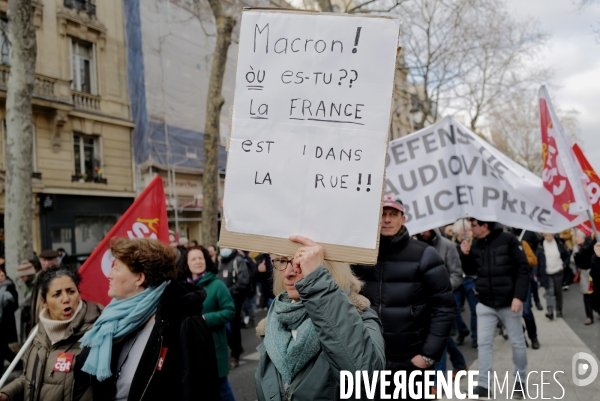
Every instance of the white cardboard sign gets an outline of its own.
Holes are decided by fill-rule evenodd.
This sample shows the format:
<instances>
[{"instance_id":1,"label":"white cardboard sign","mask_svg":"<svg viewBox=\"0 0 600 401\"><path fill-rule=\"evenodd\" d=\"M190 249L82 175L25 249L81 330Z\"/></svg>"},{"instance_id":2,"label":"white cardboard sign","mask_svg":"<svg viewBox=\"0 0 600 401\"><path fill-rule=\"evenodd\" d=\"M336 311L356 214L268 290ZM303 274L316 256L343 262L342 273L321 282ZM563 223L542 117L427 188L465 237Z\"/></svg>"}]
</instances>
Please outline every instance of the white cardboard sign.
<instances>
[{"instance_id":1,"label":"white cardboard sign","mask_svg":"<svg viewBox=\"0 0 600 401\"><path fill-rule=\"evenodd\" d=\"M226 232L288 239L293 234L304 235L318 242L373 250L377 248L379 222L399 25L399 20L393 18L250 9L244 11L242 19L224 201Z\"/></svg>"}]
</instances>

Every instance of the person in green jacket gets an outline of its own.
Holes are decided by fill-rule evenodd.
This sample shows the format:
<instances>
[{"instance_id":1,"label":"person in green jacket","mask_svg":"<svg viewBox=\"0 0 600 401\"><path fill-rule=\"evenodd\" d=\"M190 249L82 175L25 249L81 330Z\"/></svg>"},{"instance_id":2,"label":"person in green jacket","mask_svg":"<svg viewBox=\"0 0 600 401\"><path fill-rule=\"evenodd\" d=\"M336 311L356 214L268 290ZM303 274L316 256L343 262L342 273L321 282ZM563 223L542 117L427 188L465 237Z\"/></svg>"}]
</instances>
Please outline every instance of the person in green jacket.
<instances>
[{"instance_id":1,"label":"person in green jacket","mask_svg":"<svg viewBox=\"0 0 600 401\"><path fill-rule=\"evenodd\" d=\"M205 289L207 296L204 302L203 316L212 334L215 345L220 383L220 400L225 401L235 401L233 392L227 378L229 371L228 349L225 325L231 321L236 313L233 299L227 287L218 277L216 267L207 250L201 246L196 246L188 249L179 265L179 272L180 280L186 280Z\"/></svg>"},{"instance_id":2,"label":"person in green jacket","mask_svg":"<svg viewBox=\"0 0 600 401\"><path fill-rule=\"evenodd\" d=\"M301 244L293 258L272 255L274 293L278 294L270 308L267 317L257 325L257 333L264 340L257 348L260 354L259 365L255 374L255 384L258 400L280 401L301 400L336 400L340 398L340 371L367 371L371 378L374 371L385 369L384 343L381 324L368 299L358 294L362 284L353 274L348 264L325 261L323 247L303 236L291 236L290 240Z\"/></svg>"}]
</instances>

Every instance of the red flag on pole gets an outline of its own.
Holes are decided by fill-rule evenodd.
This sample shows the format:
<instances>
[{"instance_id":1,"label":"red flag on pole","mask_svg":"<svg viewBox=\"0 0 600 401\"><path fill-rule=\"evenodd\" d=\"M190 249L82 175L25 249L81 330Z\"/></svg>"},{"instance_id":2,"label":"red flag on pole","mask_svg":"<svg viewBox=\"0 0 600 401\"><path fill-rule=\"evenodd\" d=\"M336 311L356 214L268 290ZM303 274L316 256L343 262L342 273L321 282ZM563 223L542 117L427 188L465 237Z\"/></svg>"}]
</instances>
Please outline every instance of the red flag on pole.
<instances>
[{"instance_id":1,"label":"red flag on pole","mask_svg":"<svg viewBox=\"0 0 600 401\"><path fill-rule=\"evenodd\" d=\"M542 142L542 155L543 169L542 176L544 187L550 192L554 199L553 208L570 221L574 220L590 206L583 188L580 174L575 163L571 147L551 104L546 88L542 86L539 91L540 122Z\"/></svg>"},{"instance_id":2,"label":"red flag on pole","mask_svg":"<svg viewBox=\"0 0 600 401\"><path fill-rule=\"evenodd\" d=\"M581 169L586 176L587 192L592 207L594 224L597 230L600 230L600 179L578 145L573 145L573 150ZM592 229L590 221L587 221L578 226L586 235L590 235L592 233Z\"/></svg>"},{"instance_id":3,"label":"red flag on pole","mask_svg":"<svg viewBox=\"0 0 600 401\"><path fill-rule=\"evenodd\" d=\"M169 233L165 198L161 176L156 176L113 227L80 268L79 273L82 278L80 286L82 299L107 305L111 299L107 294L109 284L106 276L112 267L114 260L109 248L110 241L113 237L136 238L153 238L169 244Z\"/></svg>"}]
</instances>

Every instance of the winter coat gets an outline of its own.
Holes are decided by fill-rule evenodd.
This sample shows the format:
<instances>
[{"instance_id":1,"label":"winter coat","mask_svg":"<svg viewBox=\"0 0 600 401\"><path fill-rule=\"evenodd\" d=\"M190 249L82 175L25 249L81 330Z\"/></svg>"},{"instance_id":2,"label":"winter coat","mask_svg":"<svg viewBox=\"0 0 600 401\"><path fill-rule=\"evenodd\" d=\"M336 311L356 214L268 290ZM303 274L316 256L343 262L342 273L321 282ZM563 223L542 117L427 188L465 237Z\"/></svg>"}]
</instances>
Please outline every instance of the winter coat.
<instances>
[{"instance_id":1,"label":"winter coat","mask_svg":"<svg viewBox=\"0 0 600 401\"><path fill-rule=\"evenodd\" d=\"M525 301L527 296L531 270L524 252L519 241L515 235L504 231L497 223L495 228L484 238L474 240L469 255L464 255L461 251L461 258L463 270L467 275L478 275L476 289L479 295L479 302L491 308L498 308L511 307L513 298Z\"/></svg>"},{"instance_id":2,"label":"winter coat","mask_svg":"<svg viewBox=\"0 0 600 401\"><path fill-rule=\"evenodd\" d=\"M536 254L538 261L538 272L541 284L544 288L548 289L548 280L546 270L546 257L544 252L543 241L538 248ZM556 241L564 269L569 268L570 260L570 253L561 240L556 240Z\"/></svg>"},{"instance_id":3,"label":"winter coat","mask_svg":"<svg viewBox=\"0 0 600 401\"><path fill-rule=\"evenodd\" d=\"M15 312L18 308L18 297L15 286L11 279L8 278L0 284L0 346L6 346L10 343L17 341L17 332L16 327ZM4 363L1 360L0 363Z\"/></svg>"},{"instance_id":4,"label":"winter coat","mask_svg":"<svg viewBox=\"0 0 600 401\"><path fill-rule=\"evenodd\" d=\"M92 328L93 324L101 314L102 306L82 300L83 304L82 309L68 326L63 339L52 345L43 324L39 324L39 328L31 346L27 350L24 355L24 371L21 376L0 390L0 392L7 394L11 401L58 401L93 400L92 390L86 377L81 378L77 369L83 365L79 341L83 334ZM55 364L59 356L64 353L69 353L75 355L69 372L54 371ZM33 388L34 394L30 394Z\"/></svg>"},{"instance_id":5,"label":"winter coat","mask_svg":"<svg viewBox=\"0 0 600 401\"><path fill-rule=\"evenodd\" d=\"M591 265L589 270L590 276L594 283L599 283L600 283L600 259L594 254L591 259ZM592 294L592 308L600 315L600 290L596 289L600 286L597 284L595 284L595 289Z\"/></svg>"},{"instance_id":6,"label":"winter coat","mask_svg":"<svg viewBox=\"0 0 600 401\"><path fill-rule=\"evenodd\" d=\"M597 241L590 236L587 236L584 241L584 242L574 254L574 260L577 268L584 270L589 270L591 267L591 262L594 255L594 246Z\"/></svg>"},{"instance_id":7,"label":"winter coat","mask_svg":"<svg viewBox=\"0 0 600 401\"><path fill-rule=\"evenodd\" d=\"M238 252L234 250L230 256L226 258L222 257L219 269L219 273L218 275L222 282L226 285L234 299L237 298L245 298L247 294L247 291L250 286L250 276L247 264L242 256Z\"/></svg>"},{"instance_id":8,"label":"winter coat","mask_svg":"<svg viewBox=\"0 0 600 401\"><path fill-rule=\"evenodd\" d=\"M128 401L139 401L170 400L177 401L206 400L219 400L219 386L218 369L213 339L207 324L203 318L203 302L206 297L206 292L198 286L188 283L181 283L173 281L165 289L160 299L155 317L155 323L132 380ZM94 387L94 400L112 400L116 390L115 381L119 356L125 341L118 341L113 346L111 363L112 377L100 383L93 376L86 376ZM89 353L89 347L83 350L86 357ZM135 336L137 331L130 335Z\"/></svg>"},{"instance_id":9,"label":"winter coat","mask_svg":"<svg viewBox=\"0 0 600 401\"><path fill-rule=\"evenodd\" d=\"M370 378L374 371L383 369L385 365L384 346L380 321L374 311L369 308L369 300L353 292L349 296L337 285L325 266L321 266L295 284L308 315L314 324L321 348L317 355L297 374L291 386L295 390L289 395L294 400L326 401L339 399L340 389L340 370L356 371L361 370L368 371ZM255 374L255 383L258 400L281 401L287 400L281 376L270 359L263 342L257 348L260 354L259 364ZM265 332L265 319L257 327L257 334L262 337L270 334Z\"/></svg>"},{"instance_id":10,"label":"winter coat","mask_svg":"<svg viewBox=\"0 0 600 401\"><path fill-rule=\"evenodd\" d=\"M590 287L594 288L590 280L591 276L590 273L591 265L594 254L593 247L596 241L589 235L585 239L583 244L574 252L573 257L576 266L580 271L580 289L583 294L587 294L590 293Z\"/></svg>"},{"instance_id":11,"label":"winter coat","mask_svg":"<svg viewBox=\"0 0 600 401\"><path fill-rule=\"evenodd\" d=\"M212 335L215 346L219 373L219 378L227 376L229 372L229 367L227 337L225 325L231 321L235 314L235 307L233 299L227 288L218 278L215 274L209 272L195 284L202 287L208 295L204 301L203 315Z\"/></svg>"},{"instance_id":12,"label":"winter coat","mask_svg":"<svg viewBox=\"0 0 600 401\"><path fill-rule=\"evenodd\" d=\"M404 227L401 232L393 237L381 237L377 264L373 266L359 265L351 266L357 277L365 283L360 293L368 298L372 306L378 313L384 328L383 336L386 344L386 359L392 362L409 360L419 354L438 360L441 358L454 320L456 305L448 273L440 256L433 247L412 238Z\"/></svg>"},{"instance_id":13,"label":"winter coat","mask_svg":"<svg viewBox=\"0 0 600 401\"><path fill-rule=\"evenodd\" d=\"M423 240L419 233L416 238L434 247L443 260L449 275L453 291L457 290L462 285L463 279L463 272L458 251L454 243L449 239L441 234L440 230L437 228L433 228L433 237L426 241Z\"/></svg>"},{"instance_id":14,"label":"winter coat","mask_svg":"<svg viewBox=\"0 0 600 401\"><path fill-rule=\"evenodd\" d=\"M275 295L274 296L273 289L273 268L269 254L264 254L259 257L258 264L264 260L265 264L266 270L265 272L259 272L257 267L256 278L255 276L256 282L261 283L262 287L261 292L263 298L268 299L273 299ZM263 304L266 305L266 302Z\"/></svg>"}]
</instances>

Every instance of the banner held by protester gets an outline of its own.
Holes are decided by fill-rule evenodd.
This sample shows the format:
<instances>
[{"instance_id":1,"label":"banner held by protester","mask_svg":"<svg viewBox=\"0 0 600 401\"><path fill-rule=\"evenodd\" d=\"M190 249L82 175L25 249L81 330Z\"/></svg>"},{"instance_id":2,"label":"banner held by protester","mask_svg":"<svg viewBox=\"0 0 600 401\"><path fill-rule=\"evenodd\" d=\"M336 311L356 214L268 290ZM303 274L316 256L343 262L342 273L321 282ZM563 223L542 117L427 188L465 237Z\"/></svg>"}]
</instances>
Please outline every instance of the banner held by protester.
<instances>
[{"instance_id":1,"label":"banner held by protester","mask_svg":"<svg viewBox=\"0 0 600 401\"><path fill-rule=\"evenodd\" d=\"M580 211L571 220L554 208L554 201L540 178L502 153L476 134L449 116L422 130L405 137L390 142L385 192L397 194L405 204L407 220L406 225L413 234L454 222L459 218L472 217L487 221L496 221L511 226L533 231L557 232L585 221L585 211Z\"/></svg>"},{"instance_id":2,"label":"banner held by protester","mask_svg":"<svg viewBox=\"0 0 600 401\"><path fill-rule=\"evenodd\" d=\"M150 238L157 239L165 243L169 244L169 231L163 182L160 176L156 176L113 227L80 268L79 273L82 277L80 288L83 299L107 305L112 299L107 295L109 286L107 276L114 263L114 258L109 250L110 241L113 237L136 238Z\"/></svg>"},{"instance_id":3,"label":"banner held by protester","mask_svg":"<svg viewBox=\"0 0 600 401\"><path fill-rule=\"evenodd\" d=\"M327 259L364 263L376 261L381 203L399 25L399 19L379 16L353 16L300 11L244 10L241 26L235 95L224 198L225 226L221 233L220 244L235 248L286 253L296 248L286 239L293 234L303 235L323 244Z\"/></svg>"}]
</instances>

